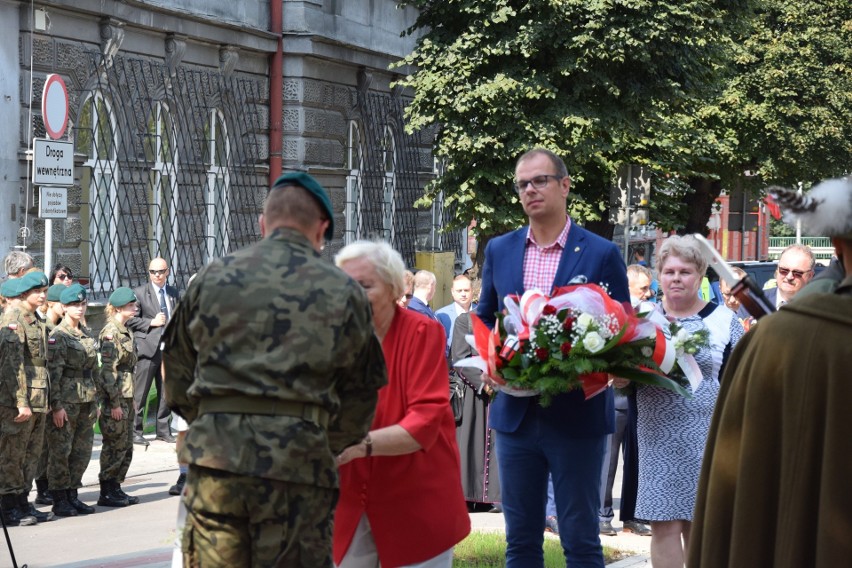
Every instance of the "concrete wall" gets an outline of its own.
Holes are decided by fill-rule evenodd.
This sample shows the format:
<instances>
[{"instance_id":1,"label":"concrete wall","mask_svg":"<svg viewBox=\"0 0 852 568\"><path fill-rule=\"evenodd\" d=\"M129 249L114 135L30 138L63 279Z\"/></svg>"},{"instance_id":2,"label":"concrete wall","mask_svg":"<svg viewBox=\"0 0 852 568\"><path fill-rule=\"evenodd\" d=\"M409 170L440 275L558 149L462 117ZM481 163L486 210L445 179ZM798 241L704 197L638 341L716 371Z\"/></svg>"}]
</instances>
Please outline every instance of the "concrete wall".
<instances>
[{"instance_id":1,"label":"concrete wall","mask_svg":"<svg viewBox=\"0 0 852 568\"><path fill-rule=\"evenodd\" d=\"M0 37L4 38L0 50L0 123L4 126L3 133L0 137L0 255L4 256L17 243L16 237L20 221L19 203L21 198L22 185L21 180L25 175L19 154L23 149L16 135L20 128L19 116L22 102L19 96L20 73L19 58L19 30L18 3L5 0L0 0ZM4 272L0 266L0 273Z\"/></svg>"}]
</instances>

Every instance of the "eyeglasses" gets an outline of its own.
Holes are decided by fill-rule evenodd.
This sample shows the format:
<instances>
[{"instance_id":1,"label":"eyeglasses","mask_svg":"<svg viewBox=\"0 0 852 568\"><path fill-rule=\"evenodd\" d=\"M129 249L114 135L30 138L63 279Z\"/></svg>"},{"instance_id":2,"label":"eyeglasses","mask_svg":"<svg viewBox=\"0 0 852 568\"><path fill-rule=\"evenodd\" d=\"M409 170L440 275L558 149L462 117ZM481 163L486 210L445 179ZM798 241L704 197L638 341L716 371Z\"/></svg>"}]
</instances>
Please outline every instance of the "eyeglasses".
<instances>
[{"instance_id":1,"label":"eyeglasses","mask_svg":"<svg viewBox=\"0 0 852 568\"><path fill-rule=\"evenodd\" d=\"M149 272L152 275L162 275L168 272L168 268L166 269L157 270L155 269L150 269Z\"/></svg>"},{"instance_id":2,"label":"eyeglasses","mask_svg":"<svg viewBox=\"0 0 852 568\"><path fill-rule=\"evenodd\" d=\"M548 174L537 176L529 180L519 180L515 182L513 186L515 190L519 195L524 193L527 189L530 184L534 189L539 190L543 189L547 184L550 178L557 180L561 180L565 176L560 176Z\"/></svg>"},{"instance_id":3,"label":"eyeglasses","mask_svg":"<svg viewBox=\"0 0 852 568\"><path fill-rule=\"evenodd\" d=\"M793 279L801 279L807 274L811 272L810 270L806 271L792 270L787 268L783 268L779 266L777 270L780 276L785 277L792 273Z\"/></svg>"},{"instance_id":4,"label":"eyeglasses","mask_svg":"<svg viewBox=\"0 0 852 568\"><path fill-rule=\"evenodd\" d=\"M70 274L59 273L57 274L56 275L56 279L65 280L72 280L73 276Z\"/></svg>"}]
</instances>

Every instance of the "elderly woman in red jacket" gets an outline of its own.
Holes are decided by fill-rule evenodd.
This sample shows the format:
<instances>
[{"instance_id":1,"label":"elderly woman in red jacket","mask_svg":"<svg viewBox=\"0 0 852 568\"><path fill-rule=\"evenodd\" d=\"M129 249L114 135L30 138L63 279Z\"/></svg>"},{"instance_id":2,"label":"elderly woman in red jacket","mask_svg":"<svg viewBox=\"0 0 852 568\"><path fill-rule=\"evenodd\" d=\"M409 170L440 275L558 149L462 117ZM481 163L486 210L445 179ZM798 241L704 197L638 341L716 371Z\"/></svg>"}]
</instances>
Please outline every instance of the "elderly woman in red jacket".
<instances>
[{"instance_id":1,"label":"elderly woman in red jacket","mask_svg":"<svg viewBox=\"0 0 852 568\"><path fill-rule=\"evenodd\" d=\"M371 429L364 441L348 448L339 456L340 474L340 500L336 511L333 542L335 563L341 568L452 567L453 546L470 532L470 521L460 483L460 463L453 416L449 404L449 379L445 358L446 338L440 323L398 305L396 301L403 293L404 264L399 254L386 243L361 241L347 246L335 256L335 263L365 289L372 305L374 327L382 345L388 371L388 385L380 389L376 413Z\"/></svg>"}]
</instances>

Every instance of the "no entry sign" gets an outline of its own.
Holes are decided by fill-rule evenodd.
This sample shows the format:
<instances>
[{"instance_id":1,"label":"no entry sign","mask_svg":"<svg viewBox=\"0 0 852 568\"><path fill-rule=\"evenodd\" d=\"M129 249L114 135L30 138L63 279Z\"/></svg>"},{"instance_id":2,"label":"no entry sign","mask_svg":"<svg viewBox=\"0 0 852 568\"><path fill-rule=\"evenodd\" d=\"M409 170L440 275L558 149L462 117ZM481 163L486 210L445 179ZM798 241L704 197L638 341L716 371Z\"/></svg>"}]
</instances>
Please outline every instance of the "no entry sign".
<instances>
[{"instance_id":1,"label":"no entry sign","mask_svg":"<svg viewBox=\"0 0 852 568\"><path fill-rule=\"evenodd\" d=\"M64 134L67 124L69 112L69 107L67 89L65 83L59 74L51 74L47 76L42 97L42 115L47 134L50 138L55 140L61 138Z\"/></svg>"}]
</instances>

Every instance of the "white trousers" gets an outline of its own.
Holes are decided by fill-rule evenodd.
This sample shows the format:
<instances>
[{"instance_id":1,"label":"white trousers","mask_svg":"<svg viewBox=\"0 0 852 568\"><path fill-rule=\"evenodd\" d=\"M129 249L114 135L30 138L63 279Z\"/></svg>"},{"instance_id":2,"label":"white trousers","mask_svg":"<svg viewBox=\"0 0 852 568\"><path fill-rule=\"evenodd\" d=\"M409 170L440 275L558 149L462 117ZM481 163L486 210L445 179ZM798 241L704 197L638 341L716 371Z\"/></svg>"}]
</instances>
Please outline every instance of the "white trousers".
<instances>
[{"instance_id":1,"label":"white trousers","mask_svg":"<svg viewBox=\"0 0 852 568\"><path fill-rule=\"evenodd\" d=\"M335 565L339 568L381 568L371 529L366 515L362 515L353 537L351 544L340 564ZM453 558L453 547L426 561L405 566L399 568L452 568Z\"/></svg>"}]
</instances>

